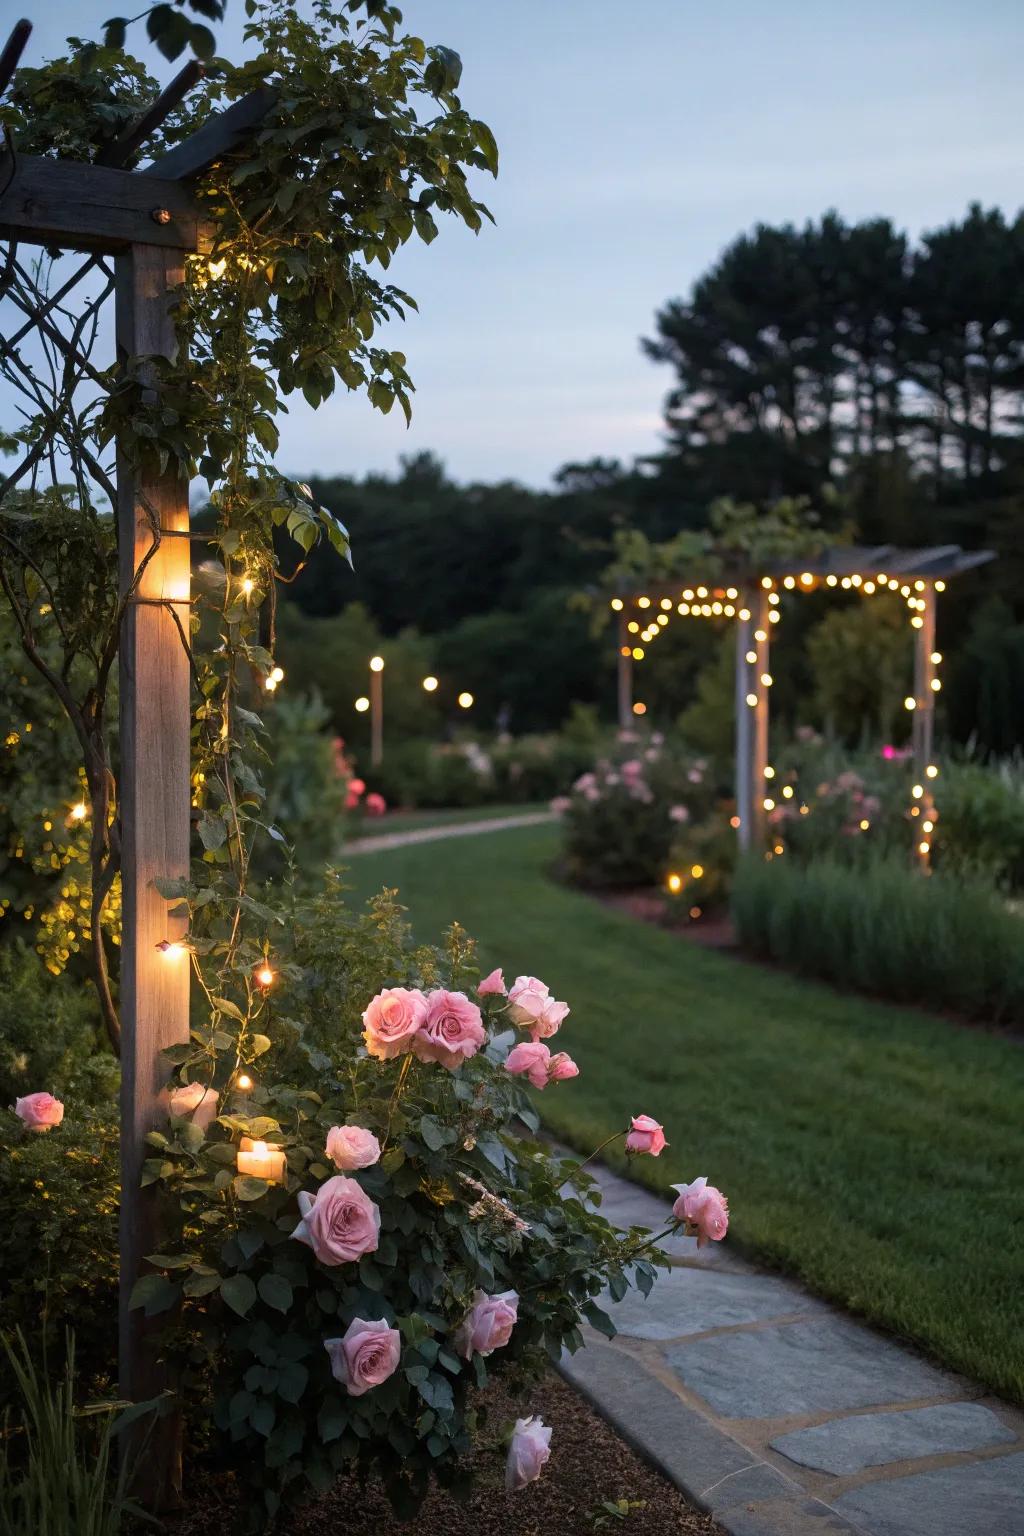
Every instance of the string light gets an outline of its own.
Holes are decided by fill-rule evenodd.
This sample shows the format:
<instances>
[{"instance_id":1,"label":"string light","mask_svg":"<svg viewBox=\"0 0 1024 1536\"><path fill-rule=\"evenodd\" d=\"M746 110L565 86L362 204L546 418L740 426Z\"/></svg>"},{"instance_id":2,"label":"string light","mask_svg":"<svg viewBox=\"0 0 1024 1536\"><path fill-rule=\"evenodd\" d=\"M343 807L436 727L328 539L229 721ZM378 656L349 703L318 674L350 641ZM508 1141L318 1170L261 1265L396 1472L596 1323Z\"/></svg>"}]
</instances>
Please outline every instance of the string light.
<instances>
[{"instance_id":1,"label":"string light","mask_svg":"<svg viewBox=\"0 0 1024 1536\"><path fill-rule=\"evenodd\" d=\"M462 691L458 696L457 702L461 708L468 710L474 705L474 697L472 693L468 691Z\"/></svg>"},{"instance_id":2,"label":"string light","mask_svg":"<svg viewBox=\"0 0 1024 1536\"><path fill-rule=\"evenodd\" d=\"M945 591L946 587L945 582L941 580L934 581L934 592L939 593Z\"/></svg>"},{"instance_id":3,"label":"string light","mask_svg":"<svg viewBox=\"0 0 1024 1536\"><path fill-rule=\"evenodd\" d=\"M771 688L773 681L772 675L766 672L761 674L760 680L763 686Z\"/></svg>"},{"instance_id":4,"label":"string light","mask_svg":"<svg viewBox=\"0 0 1024 1536\"><path fill-rule=\"evenodd\" d=\"M794 791L792 785L785 785L782 790L782 796L786 799L791 799L794 795Z\"/></svg>"},{"instance_id":5,"label":"string light","mask_svg":"<svg viewBox=\"0 0 1024 1536\"><path fill-rule=\"evenodd\" d=\"M80 801L74 804L70 809L69 815L71 820L75 822L80 822L84 820L88 813L87 807L85 803Z\"/></svg>"},{"instance_id":6,"label":"string light","mask_svg":"<svg viewBox=\"0 0 1024 1536\"><path fill-rule=\"evenodd\" d=\"M776 802L771 797L766 797L763 801L763 808L769 812L775 809Z\"/></svg>"},{"instance_id":7,"label":"string light","mask_svg":"<svg viewBox=\"0 0 1024 1536\"><path fill-rule=\"evenodd\" d=\"M185 947L180 941L168 940L165 939L157 943L155 947L166 959L174 959L181 955L185 951Z\"/></svg>"},{"instance_id":8,"label":"string light","mask_svg":"<svg viewBox=\"0 0 1024 1536\"><path fill-rule=\"evenodd\" d=\"M919 629L923 627L924 621L920 615L916 615L910 620L912 627Z\"/></svg>"},{"instance_id":9,"label":"string light","mask_svg":"<svg viewBox=\"0 0 1024 1536\"><path fill-rule=\"evenodd\" d=\"M790 590L795 587L795 578L788 574L784 579L783 584L785 588Z\"/></svg>"},{"instance_id":10,"label":"string light","mask_svg":"<svg viewBox=\"0 0 1024 1536\"><path fill-rule=\"evenodd\" d=\"M369 661L369 667L371 672L378 673L382 672L385 664L383 658L379 656L372 656Z\"/></svg>"},{"instance_id":11,"label":"string light","mask_svg":"<svg viewBox=\"0 0 1024 1536\"><path fill-rule=\"evenodd\" d=\"M428 675L423 679L422 684L423 689L429 693L436 691L439 685L437 677L432 675ZM625 652L628 654L628 647Z\"/></svg>"},{"instance_id":12,"label":"string light","mask_svg":"<svg viewBox=\"0 0 1024 1536\"><path fill-rule=\"evenodd\" d=\"M645 654L644 650L640 645L633 648L632 654L633 659L638 661L643 659Z\"/></svg>"},{"instance_id":13,"label":"string light","mask_svg":"<svg viewBox=\"0 0 1024 1536\"><path fill-rule=\"evenodd\" d=\"M651 599L647 596L641 596L638 600L638 606L645 609L651 606Z\"/></svg>"},{"instance_id":14,"label":"string light","mask_svg":"<svg viewBox=\"0 0 1024 1536\"><path fill-rule=\"evenodd\" d=\"M734 587L730 587L726 589L726 596L729 600L734 601L738 598L738 590Z\"/></svg>"},{"instance_id":15,"label":"string light","mask_svg":"<svg viewBox=\"0 0 1024 1536\"><path fill-rule=\"evenodd\" d=\"M769 612L769 622L776 625L780 619L780 615L778 611L773 609L773 610Z\"/></svg>"},{"instance_id":16,"label":"string light","mask_svg":"<svg viewBox=\"0 0 1024 1536\"><path fill-rule=\"evenodd\" d=\"M614 596L611 600L610 607L616 611L621 611L624 605L622 599Z\"/></svg>"},{"instance_id":17,"label":"string light","mask_svg":"<svg viewBox=\"0 0 1024 1536\"><path fill-rule=\"evenodd\" d=\"M689 909L689 917L695 921L700 918L702 911L701 906L695 905Z\"/></svg>"},{"instance_id":18,"label":"string light","mask_svg":"<svg viewBox=\"0 0 1024 1536\"><path fill-rule=\"evenodd\" d=\"M933 651L930 656L930 661L935 665L939 665L942 661L942 657L941 653L937 651Z\"/></svg>"},{"instance_id":19,"label":"string light","mask_svg":"<svg viewBox=\"0 0 1024 1536\"><path fill-rule=\"evenodd\" d=\"M267 962L263 962L255 971L255 978L258 984L263 988L269 988L274 982L276 978L276 974Z\"/></svg>"},{"instance_id":20,"label":"string light","mask_svg":"<svg viewBox=\"0 0 1024 1536\"><path fill-rule=\"evenodd\" d=\"M917 700L909 696L904 699L904 706L906 710L911 711L915 710L917 706Z\"/></svg>"},{"instance_id":21,"label":"string light","mask_svg":"<svg viewBox=\"0 0 1024 1536\"><path fill-rule=\"evenodd\" d=\"M691 875L694 880L698 880L702 878L704 874L703 866L699 864L694 864L691 869Z\"/></svg>"},{"instance_id":22,"label":"string light","mask_svg":"<svg viewBox=\"0 0 1024 1536\"><path fill-rule=\"evenodd\" d=\"M706 586L698 586L696 595L703 600L709 595L708 590Z\"/></svg>"},{"instance_id":23,"label":"string light","mask_svg":"<svg viewBox=\"0 0 1024 1536\"><path fill-rule=\"evenodd\" d=\"M758 702L756 694L750 693L746 697L746 702L749 707L756 707Z\"/></svg>"},{"instance_id":24,"label":"string light","mask_svg":"<svg viewBox=\"0 0 1024 1536\"><path fill-rule=\"evenodd\" d=\"M681 891L683 884L682 876L676 872L672 872L668 874L666 884L670 893L677 894Z\"/></svg>"},{"instance_id":25,"label":"string light","mask_svg":"<svg viewBox=\"0 0 1024 1536\"><path fill-rule=\"evenodd\" d=\"M767 634L765 630L760 628L755 631L754 639L762 643L767 640Z\"/></svg>"},{"instance_id":26,"label":"string light","mask_svg":"<svg viewBox=\"0 0 1024 1536\"><path fill-rule=\"evenodd\" d=\"M643 716L646 712L647 707L645 703L638 701L633 703L632 710L633 714L637 716Z\"/></svg>"},{"instance_id":27,"label":"string light","mask_svg":"<svg viewBox=\"0 0 1024 1536\"><path fill-rule=\"evenodd\" d=\"M670 598L666 597L661 600L660 607L664 610L670 610L672 606L672 602Z\"/></svg>"},{"instance_id":28,"label":"string light","mask_svg":"<svg viewBox=\"0 0 1024 1536\"><path fill-rule=\"evenodd\" d=\"M931 681L930 686L933 691L937 692L941 690L942 686L941 680L937 678L933 678Z\"/></svg>"},{"instance_id":29,"label":"string light","mask_svg":"<svg viewBox=\"0 0 1024 1536\"><path fill-rule=\"evenodd\" d=\"M868 830L870 826L870 822L866 819L862 819L859 824L860 830L864 831Z\"/></svg>"},{"instance_id":30,"label":"string light","mask_svg":"<svg viewBox=\"0 0 1024 1536\"><path fill-rule=\"evenodd\" d=\"M835 587L838 583L838 578L833 574L829 574L826 578L826 585L830 587Z\"/></svg>"},{"instance_id":31,"label":"string light","mask_svg":"<svg viewBox=\"0 0 1024 1536\"><path fill-rule=\"evenodd\" d=\"M920 784L915 784L912 789L912 794L915 799L919 799L923 797L924 793L924 787Z\"/></svg>"},{"instance_id":32,"label":"string light","mask_svg":"<svg viewBox=\"0 0 1024 1536\"><path fill-rule=\"evenodd\" d=\"M775 592L770 592L768 599L770 605L775 606L779 605L781 601L779 594Z\"/></svg>"},{"instance_id":33,"label":"string light","mask_svg":"<svg viewBox=\"0 0 1024 1536\"><path fill-rule=\"evenodd\" d=\"M773 585L773 581L771 577L766 576L761 579L761 586L766 590L770 590Z\"/></svg>"},{"instance_id":34,"label":"string light","mask_svg":"<svg viewBox=\"0 0 1024 1536\"><path fill-rule=\"evenodd\" d=\"M635 634L639 632L640 627L638 622L634 620L628 622L627 627L627 633Z\"/></svg>"},{"instance_id":35,"label":"string light","mask_svg":"<svg viewBox=\"0 0 1024 1536\"><path fill-rule=\"evenodd\" d=\"M926 776L932 779L937 777L939 773L939 769L937 765L931 764L926 767Z\"/></svg>"},{"instance_id":36,"label":"string light","mask_svg":"<svg viewBox=\"0 0 1024 1536\"><path fill-rule=\"evenodd\" d=\"M923 856L928 855L930 848L930 844L926 839L918 845L918 852Z\"/></svg>"},{"instance_id":37,"label":"string light","mask_svg":"<svg viewBox=\"0 0 1024 1536\"><path fill-rule=\"evenodd\" d=\"M744 607L739 610L738 616L740 620L744 622L749 621L751 617L751 613L749 609Z\"/></svg>"},{"instance_id":38,"label":"string light","mask_svg":"<svg viewBox=\"0 0 1024 1536\"><path fill-rule=\"evenodd\" d=\"M689 602L693 600L695 596L694 590L692 588L688 588L683 591L682 595L683 599Z\"/></svg>"},{"instance_id":39,"label":"string light","mask_svg":"<svg viewBox=\"0 0 1024 1536\"><path fill-rule=\"evenodd\" d=\"M354 706L357 712L364 713L368 711L370 707L370 702L368 697L364 696L359 696L354 702Z\"/></svg>"},{"instance_id":40,"label":"string light","mask_svg":"<svg viewBox=\"0 0 1024 1536\"><path fill-rule=\"evenodd\" d=\"M741 818L737 815L733 815L730 819L730 827L737 831L741 824Z\"/></svg>"},{"instance_id":41,"label":"string light","mask_svg":"<svg viewBox=\"0 0 1024 1536\"><path fill-rule=\"evenodd\" d=\"M241 586L242 592L246 597L250 596L254 590L255 584L253 580L250 576L246 576L242 581Z\"/></svg>"},{"instance_id":42,"label":"string light","mask_svg":"<svg viewBox=\"0 0 1024 1536\"><path fill-rule=\"evenodd\" d=\"M757 660L757 655L756 651L750 650L745 653L745 659L748 664L754 664Z\"/></svg>"},{"instance_id":43,"label":"string light","mask_svg":"<svg viewBox=\"0 0 1024 1536\"><path fill-rule=\"evenodd\" d=\"M775 775L775 771L774 767L770 765L766 765L763 770L763 774L766 779L772 779Z\"/></svg>"},{"instance_id":44,"label":"string light","mask_svg":"<svg viewBox=\"0 0 1024 1536\"><path fill-rule=\"evenodd\" d=\"M235 1078L235 1084L236 1088L243 1092L249 1092L254 1086L254 1082L247 1072L242 1071L237 1074Z\"/></svg>"}]
</instances>

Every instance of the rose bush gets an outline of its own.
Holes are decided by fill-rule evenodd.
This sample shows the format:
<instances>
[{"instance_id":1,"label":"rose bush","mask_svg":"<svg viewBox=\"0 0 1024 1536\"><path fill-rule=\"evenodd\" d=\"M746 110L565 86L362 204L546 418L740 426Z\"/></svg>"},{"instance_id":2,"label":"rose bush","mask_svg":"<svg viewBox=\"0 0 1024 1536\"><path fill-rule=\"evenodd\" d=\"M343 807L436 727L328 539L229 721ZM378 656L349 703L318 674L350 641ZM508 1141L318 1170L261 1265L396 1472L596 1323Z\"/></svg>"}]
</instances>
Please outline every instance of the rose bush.
<instances>
[{"instance_id":1,"label":"rose bush","mask_svg":"<svg viewBox=\"0 0 1024 1536\"><path fill-rule=\"evenodd\" d=\"M474 1398L495 1371L522 1381L582 1342L581 1323L615 1332L601 1295L620 1300L630 1285L649 1291L661 1256L644 1228L619 1233L595 1210L586 1170L532 1138L537 1122L519 1075L552 1092L571 1092L575 1063L535 1035L557 1033L569 1011L537 977L518 977L506 993L500 969L481 980L471 945L456 927L442 949L413 946L387 893L362 917L342 906L333 876L322 893L300 897L279 927L273 986L246 983L267 942L239 954L226 976L228 995L211 997L212 1022L194 1030L191 1045L170 1049L175 1105L193 1105L153 1135L144 1177L164 1192L168 1235L132 1298L149 1316L181 1307L166 1338L195 1418L210 1412L258 1505L249 1514L254 1529L305 1488L326 1489L346 1467L379 1473L399 1511L413 1511L433 1476L446 1485L465 1479L480 1441ZM280 1182L237 1170L241 1138L285 1154ZM190 888L194 945L216 949L219 940L200 933L216 903ZM639 1115L649 1151L660 1146L661 1127ZM214 1092L219 1114L205 1126L195 1117Z\"/></svg>"}]
</instances>

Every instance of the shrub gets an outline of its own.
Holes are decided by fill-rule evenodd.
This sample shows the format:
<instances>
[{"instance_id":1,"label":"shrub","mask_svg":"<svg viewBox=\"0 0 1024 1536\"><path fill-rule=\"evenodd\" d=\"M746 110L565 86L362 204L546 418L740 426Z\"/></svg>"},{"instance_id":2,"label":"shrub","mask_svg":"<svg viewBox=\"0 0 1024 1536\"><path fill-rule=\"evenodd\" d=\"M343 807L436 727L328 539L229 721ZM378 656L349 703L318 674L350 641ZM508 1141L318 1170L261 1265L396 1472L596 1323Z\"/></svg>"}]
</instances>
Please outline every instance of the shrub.
<instances>
[{"instance_id":1,"label":"shrub","mask_svg":"<svg viewBox=\"0 0 1024 1536\"><path fill-rule=\"evenodd\" d=\"M1016 889L1024 888L1024 789L1019 772L1009 765L998 767L951 763L944 765L936 785L936 799L939 816L933 852L935 867L952 873L985 874Z\"/></svg>"},{"instance_id":2,"label":"shrub","mask_svg":"<svg viewBox=\"0 0 1024 1536\"><path fill-rule=\"evenodd\" d=\"M805 865L787 856L768 861L751 856L738 866L733 893L733 912L740 944L754 955L784 963L802 973L902 1002L955 1010L969 1017L1018 1025L1024 1022L1024 922L989 883L922 874L904 860L877 860L853 867L829 857Z\"/></svg>"},{"instance_id":3,"label":"shrub","mask_svg":"<svg viewBox=\"0 0 1024 1536\"><path fill-rule=\"evenodd\" d=\"M39 956L20 941L0 947L0 1106L9 1106L18 1097L43 1088L82 1106L108 1104L116 1093L120 1069L107 1046L92 986L65 973L57 978L48 972Z\"/></svg>"},{"instance_id":4,"label":"shrub","mask_svg":"<svg viewBox=\"0 0 1024 1536\"><path fill-rule=\"evenodd\" d=\"M522 1377L580 1344L583 1318L610 1335L614 1325L596 1301L606 1285L618 1300L631 1282L648 1291L654 1272L648 1233L617 1234L584 1200L591 1180L528 1135L538 1122L507 1062L514 1038L504 994L468 1001L478 976L471 947L456 928L443 949L413 948L392 896L380 897L363 916L344 908L333 876L321 892L296 898L281 931L297 935L294 949L276 955L278 982L288 1006L239 984L252 960L244 950L207 1027L194 1030L192 1043L166 1052L180 1080L215 1086L221 1114L210 1124L172 1117L165 1132L153 1134L144 1179L159 1184L182 1232L135 1287L133 1301L151 1316L182 1303L178 1345L198 1429L209 1408L260 1507L251 1512L256 1525L305 1488L325 1489L344 1468L379 1471L398 1510L413 1511L432 1475L449 1485L465 1479L475 1418L474 1395L495 1371ZM346 1338L355 1320L380 1326L373 1389L357 1395L324 1343ZM403 988L414 1031L386 1061L361 1017L384 985ZM465 1319L480 1294L514 1300L518 1311L510 1337L486 1357L466 1344ZM236 1170L241 1136L260 1142L283 1160L279 1182ZM450 1034L432 1039L421 1015L425 1006L454 1010L468 1050L462 1060ZM321 1232L317 1212L333 1198L349 1206L351 1240ZM362 1155L353 1162L327 1150L331 1127L357 1127ZM543 1043L526 1053L541 1082L569 1074L572 1063L556 1055L548 1072ZM197 904L203 922L214 902Z\"/></svg>"},{"instance_id":5,"label":"shrub","mask_svg":"<svg viewBox=\"0 0 1024 1536\"><path fill-rule=\"evenodd\" d=\"M646 885L660 882L666 872L674 836L683 824L696 824L708 815L715 798L713 773L707 761L667 747L662 735L621 730L612 751L576 780L564 811L565 853L569 876L581 885L599 887Z\"/></svg>"}]
</instances>

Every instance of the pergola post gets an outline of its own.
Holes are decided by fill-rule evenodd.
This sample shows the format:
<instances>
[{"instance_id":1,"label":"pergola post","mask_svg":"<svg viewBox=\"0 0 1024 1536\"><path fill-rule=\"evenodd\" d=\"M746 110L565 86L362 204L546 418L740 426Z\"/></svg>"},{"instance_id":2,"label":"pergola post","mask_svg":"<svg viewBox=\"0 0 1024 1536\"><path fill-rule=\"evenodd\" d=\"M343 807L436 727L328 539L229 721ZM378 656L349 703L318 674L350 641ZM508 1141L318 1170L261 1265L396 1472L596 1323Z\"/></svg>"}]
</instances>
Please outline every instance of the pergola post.
<instances>
[{"instance_id":1,"label":"pergola post","mask_svg":"<svg viewBox=\"0 0 1024 1536\"><path fill-rule=\"evenodd\" d=\"M118 462L119 585L126 607L120 643L120 818L122 830L122 911L121 980L122 1046L119 1360L121 1395L138 1402L155 1396L167 1385L154 1348L163 1319L147 1325L141 1310L129 1311L129 1299L145 1256L157 1249L153 1192L139 1187L147 1133L166 1121L167 1064L161 1050L188 1041L190 960L187 950L174 944L184 935L185 921L168 917L169 902L156 890L155 880L187 877L189 868L190 801L190 668L184 641L189 633L190 565L188 483L174 474L142 477ZM173 356L176 342L168 305L184 276L183 252L135 244L116 260L116 337L120 357L147 355ZM180 1489L180 1441L175 1433L156 1435L147 1456L157 1455L161 1463L156 1481L165 1500Z\"/></svg>"},{"instance_id":2,"label":"pergola post","mask_svg":"<svg viewBox=\"0 0 1024 1536\"><path fill-rule=\"evenodd\" d=\"M747 659L748 654L752 654L754 622L752 604L756 601L750 594L741 592L739 613L735 630L735 791L738 840L741 850L748 850L752 843L754 823L754 711L748 702L753 690L754 675L752 665Z\"/></svg>"},{"instance_id":3,"label":"pergola post","mask_svg":"<svg viewBox=\"0 0 1024 1536\"><path fill-rule=\"evenodd\" d=\"M626 729L631 725L633 716L632 680L633 662L626 614L622 613L619 618L618 628L617 689L617 708L619 729Z\"/></svg>"},{"instance_id":4,"label":"pergola post","mask_svg":"<svg viewBox=\"0 0 1024 1536\"><path fill-rule=\"evenodd\" d=\"M936 617L936 595L934 585L929 582L920 596L917 616L923 621L914 628L914 708L912 722L912 745L915 785L921 788L922 794L915 798L923 819L930 821L934 807L929 769L932 765L934 732L935 664L932 659L935 649ZM923 834L915 843L915 852L922 863L927 864L930 851L930 838Z\"/></svg>"},{"instance_id":5,"label":"pergola post","mask_svg":"<svg viewBox=\"0 0 1024 1536\"><path fill-rule=\"evenodd\" d=\"M751 835L754 846L760 846L764 842L765 828L765 810L766 770L769 760L770 683L762 680L770 675L770 636L771 630L769 592L762 584L757 589L752 609L755 622L752 650L757 660L751 665L752 679L751 694L757 699L753 711L753 740L751 750L752 800Z\"/></svg>"}]
</instances>

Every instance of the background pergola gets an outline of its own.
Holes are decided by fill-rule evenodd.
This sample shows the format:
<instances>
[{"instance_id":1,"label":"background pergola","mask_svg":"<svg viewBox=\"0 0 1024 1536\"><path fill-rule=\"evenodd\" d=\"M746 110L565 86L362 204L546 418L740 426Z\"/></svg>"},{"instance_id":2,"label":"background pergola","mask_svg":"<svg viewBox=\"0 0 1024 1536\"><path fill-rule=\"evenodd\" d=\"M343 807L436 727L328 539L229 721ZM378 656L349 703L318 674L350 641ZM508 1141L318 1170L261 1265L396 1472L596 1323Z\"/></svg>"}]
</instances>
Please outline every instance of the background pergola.
<instances>
[{"instance_id":1,"label":"background pergola","mask_svg":"<svg viewBox=\"0 0 1024 1536\"><path fill-rule=\"evenodd\" d=\"M618 616L618 715L620 727L626 728L644 708L633 700L633 665L647 658L648 648L674 617L724 619L736 624L735 709L735 788L739 843L744 848L759 844L764 835L768 754L771 629L779 619L783 595L825 589L871 595L899 593L907 603L914 640L913 692L905 700L911 713L915 803L926 818L932 807L931 783L937 771L932 761L935 697L941 686L937 673L941 658L935 647L937 598L950 580L995 558L992 551L966 552L956 545L907 550L886 546L835 546L816 556L784 563L772 562L712 581L664 581L614 595L609 602ZM926 861L929 851L927 837L918 841L918 854Z\"/></svg>"}]
</instances>

